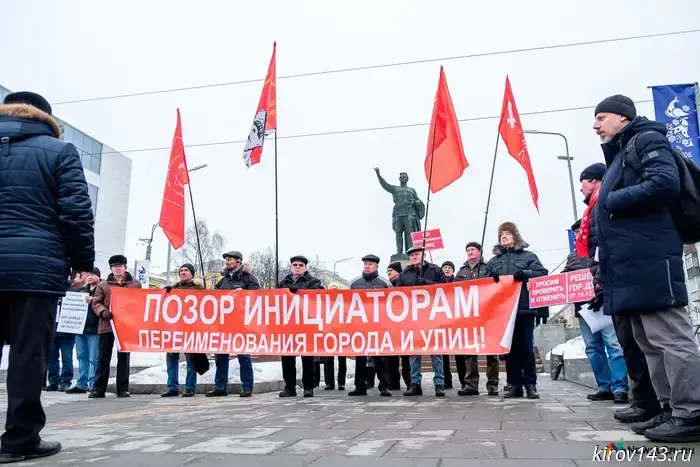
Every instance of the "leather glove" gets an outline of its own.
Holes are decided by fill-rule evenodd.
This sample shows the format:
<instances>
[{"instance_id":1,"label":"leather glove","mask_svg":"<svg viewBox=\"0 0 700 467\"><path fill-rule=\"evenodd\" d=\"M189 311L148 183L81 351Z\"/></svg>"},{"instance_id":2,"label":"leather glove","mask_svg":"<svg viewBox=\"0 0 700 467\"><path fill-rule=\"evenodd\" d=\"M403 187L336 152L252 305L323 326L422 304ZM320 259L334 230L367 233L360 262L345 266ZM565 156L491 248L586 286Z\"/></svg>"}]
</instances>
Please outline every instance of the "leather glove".
<instances>
[{"instance_id":1,"label":"leather glove","mask_svg":"<svg viewBox=\"0 0 700 467\"><path fill-rule=\"evenodd\" d=\"M595 311L599 311L603 307L604 299L603 289L599 283L595 283L594 286L595 297L588 302L587 303L590 308Z\"/></svg>"},{"instance_id":2,"label":"leather glove","mask_svg":"<svg viewBox=\"0 0 700 467\"><path fill-rule=\"evenodd\" d=\"M289 291L292 293L297 293L299 289L300 290L298 285L292 285L289 287Z\"/></svg>"},{"instance_id":3,"label":"leather glove","mask_svg":"<svg viewBox=\"0 0 700 467\"><path fill-rule=\"evenodd\" d=\"M526 278L526 277L522 270L518 270L518 272L517 270L513 276L515 282L524 282Z\"/></svg>"},{"instance_id":4,"label":"leather glove","mask_svg":"<svg viewBox=\"0 0 700 467\"><path fill-rule=\"evenodd\" d=\"M172 286L166 286L164 289L166 293L170 293L172 289Z\"/></svg>"},{"instance_id":5,"label":"leather glove","mask_svg":"<svg viewBox=\"0 0 700 467\"><path fill-rule=\"evenodd\" d=\"M500 279L500 278L499 274L495 273L491 276L495 283L499 283Z\"/></svg>"},{"instance_id":6,"label":"leather glove","mask_svg":"<svg viewBox=\"0 0 700 467\"><path fill-rule=\"evenodd\" d=\"M418 285L422 286L426 285L426 280L422 277L418 277L416 280L416 285Z\"/></svg>"},{"instance_id":7,"label":"leather glove","mask_svg":"<svg viewBox=\"0 0 700 467\"><path fill-rule=\"evenodd\" d=\"M113 315L111 311L110 310L106 310L101 314L101 318L105 320L111 320L113 317Z\"/></svg>"}]
</instances>

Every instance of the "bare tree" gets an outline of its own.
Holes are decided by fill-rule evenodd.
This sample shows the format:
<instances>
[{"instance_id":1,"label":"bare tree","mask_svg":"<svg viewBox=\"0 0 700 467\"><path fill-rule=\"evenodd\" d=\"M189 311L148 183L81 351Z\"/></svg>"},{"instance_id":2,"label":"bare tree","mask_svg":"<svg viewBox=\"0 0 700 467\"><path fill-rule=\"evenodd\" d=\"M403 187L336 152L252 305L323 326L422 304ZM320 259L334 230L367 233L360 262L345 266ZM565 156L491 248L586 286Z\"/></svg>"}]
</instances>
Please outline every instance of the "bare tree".
<instances>
[{"instance_id":1,"label":"bare tree","mask_svg":"<svg viewBox=\"0 0 700 467\"><path fill-rule=\"evenodd\" d=\"M197 224L199 235L199 240L201 248L202 262L200 263L199 252L197 246L197 236L194 226L189 227L186 232L185 244L182 249L182 255L185 261L194 265L196 270L200 270L203 262L206 273L215 272L219 269L215 260L220 259L223 252L225 238L218 232L210 230L205 219L198 219Z\"/></svg>"},{"instance_id":2,"label":"bare tree","mask_svg":"<svg viewBox=\"0 0 700 467\"><path fill-rule=\"evenodd\" d=\"M281 262L279 264L280 277L275 278L276 273L275 256L274 246L272 246L260 251L253 252L250 256L249 262L251 263L253 273L259 281L263 289L268 289L275 288L280 280L283 278L286 273L285 265Z\"/></svg>"}]
</instances>

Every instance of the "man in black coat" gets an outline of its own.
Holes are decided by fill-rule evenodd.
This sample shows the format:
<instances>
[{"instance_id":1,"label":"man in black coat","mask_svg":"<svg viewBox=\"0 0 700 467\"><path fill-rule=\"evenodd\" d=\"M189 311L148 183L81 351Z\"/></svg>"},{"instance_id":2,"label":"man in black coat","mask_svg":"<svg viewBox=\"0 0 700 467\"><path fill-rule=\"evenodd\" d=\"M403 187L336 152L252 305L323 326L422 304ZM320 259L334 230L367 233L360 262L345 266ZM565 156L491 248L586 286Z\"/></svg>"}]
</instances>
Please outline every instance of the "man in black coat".
<instances>
[{"instance_id":1,"label":"man in black coat","mask_svg":"<svg viewBox=\"0 0 700 467\"><path fill-rule=\"evenodd\" d=\"M682 186L672 147L666 137L666 125L636 115L635 103L627 96L615 95L605 99L596 107L594 129L601 139L607 171L599 190L594 209L598 242L599 271L595 278L599 283L604 313L616 316L629 315L634 336L645 356L655 391L662 404L669 400L671 410L664 410L650 421L631 427L655 442L700 441L700 354L686 310L688 301L683 264L683 241L674 222L670 209L679 203ZM600 307L600 295L592 302Z\"/></svg>"},{"instance_id":2,"label":"man in black coat","mask_svg":"<svg viewBox=\"0 0 700 467\"><path fill-rule=\"evenodd\" d=\"M484 278L491 277L491 272L483 260L482 253L482 245L477 242L473 241L466 244L466 248L467 260L456 274L455 281L466 281ZM458 391L458 395L463 396L475 396L479 394L479 367L477 355L457 355L455 358L462 388ZM500 361L497 355L488 355L486 358L487 366L486 373L487 381L486 386L489 397L498 395Z\"/></svg>"},{"instance_id":3,"label":"man in black coat","mask_svg":"<svg viewBox=\"0 0 700 467\"><path fill-rule=\"evenodd\" d=\"M400 390L400 383L402 378L408 389L410 386L410 361L409 356L387 356L391 383L391 390ZM387 276L392 286L396 286L396 283L402 270L401 262L397 261L389 264L387 268Z\"/></svg>"},{"instance_id":4,"label":"man in black coat","mask_svg":"<svg viewBox=\"0 0 700 467\"><path fill-rule=\"evenodd\" d=\"M297 255L290 258L291 270L278 284L278 288L287 288L291 293L296 293L300 290L313 289L324 289L322 282L318 279L314 277L307 271L308 259L301 255ZM282 363L283 377L285 384L285 389L279 393L279 397L294 397L297 395L296 388L296 356L281 356ZM310 356L302 356L302 381L304 393L304 397L314 397L314 357Z\"/></svg>"},{"instance_id":5,"label":"man in black coat","mask_svg":"<svg viewBox=\"0 0 700 467\"><path fill-rule=\"evenodd\" d=\"M397 287L406 286L417 286L439 284L447 283L447 279L443 271L438 265L430 263L424 260L424 248L415 246L408 249L407 253L409 257L411 264L402 270L396 284ZM410 356L411 382L411 387L402 395L407 396L419 396L423 394L421 385L422 381L421 366L421 355ZM444 380L442 355L432 355L430 357L434 373L435 397L444 397Z\"/></svg>"},{"instance_id":6,"label":"man in black coat","mask_svg":"<svg viewBox=\"0 0 700 467\"><path fill-rule=\"evenodd\" d=\"M94 222L88 190L79 154L74 146L60 140L62 132L46 99L35 93L20 92L7 95L0 109L0 237L0 343L4 340L10 345L7 385L8 401L6 430L1 439L0 462L10 462L53 455L61 449L60 443L42 441L39 433L45 425L46 417L40 401L46 358L51 349L58 299L65 294L71 270L80 272L83 277L93 268L95 256L94 241Z\"/></svg>"},{"instance_id":7,"label":"man in black coat","mask_svg":"<svg viewBox=\"0 0 700 467\"><path fill-rule=\"evenodd\" d=\"M388 280L378 275L378 267L380 258L375 255L370 254L363 257L363 272L361 276L353 280L350 285L350 290L367 289L378 289L391 288L392 286ZM367 377L367 356L357 356L355 359L356 364L355 375L355 390L349 392L349 396L363 396L367 395L367 389L366 385ZM391 385L389 378L389 372L386 357L374 356L374 363L379 383L378 387L381 396L391 396L389 389Z\"/></svg>"},{"instance_id":8,"label":"man in black coat","mask_svg":"<svg viewBox=\"0 0 700 467\"><path fill-rule=\"evenodd\" d=\"M218 290L234 290L238 289L249 290L260 290L259 280L252 274L252 267L248 262L244 263L242 253L238 251L230 251L223 254L226 265L223 276L214 287ZM217 354L215 358L216 368L214 389L206 393L204 397L221 397L228 396L229 366L230 359L228 354ZM246 354L237 354L239 365L240 377L242 385L239 397L251 397L254 383L254 374L251 356Z\"/></svg>"}]
</instances>

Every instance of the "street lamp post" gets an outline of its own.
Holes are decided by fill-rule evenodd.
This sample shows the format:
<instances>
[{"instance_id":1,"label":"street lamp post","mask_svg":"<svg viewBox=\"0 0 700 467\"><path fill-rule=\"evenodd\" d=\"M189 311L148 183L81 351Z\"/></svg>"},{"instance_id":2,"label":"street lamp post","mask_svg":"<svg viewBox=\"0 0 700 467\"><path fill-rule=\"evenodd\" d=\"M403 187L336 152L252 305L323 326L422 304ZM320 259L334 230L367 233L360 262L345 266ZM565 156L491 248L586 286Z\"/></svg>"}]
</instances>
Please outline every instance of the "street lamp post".
<instances>
[{"instance_id":1,"label":"street lamp post","mask_svg":"<svg viewBox=\"0 0 700 467\"><path fill-rule=\"evenodd\" d=\"M167 256L166 279L166 284L170 285L171 261L172 249L172 245L168 242ZM188 174L193 172L207 167L207 164L202 164L192 168L188 170Z\"/></svg>"},{"instance_id":2,"label":"street lamp post","mask_svg":"<svg viewBox=\"0 0 700 467\"><path fill-rule=\"evenodd\" d=\"M158 224L153 224L151 232L150 237L146 238L141 238L137 241L141 242L146 243L147 246L146 251L146 261L150 261L151 257L152 247L152 243L155 229L158 227Z\"/></svg>"},{"instance_id":3,"label":"street lamp post","mask_svg":"<svg viewBox=\"0 0 700 467\"><path fill-rule=\"evenodd\" d=\"M576 200L575 192L574 181L571 162L574 158L570 156L568 142L567 138L563 134L555 132L551 132L535 130L525 130L524 133L534 134L538 134L558 136L562 137L564 139L566 152L566 156L558 156L557 159L567 161L568 170L569 174L571 195L573 212L574 216L574 223L578 218Z\"/></svg>"},{"instance_id":4,"label":"street lamp post","mask_svg":"<svg viewBox=\"0 0 700 467\"><path fill-rule=\"evenodd\" d=\"M353 259L352 257L348 257L348 258L341 259L334 262L333 275L334 279L336 276L336 267L338 263L346 261Z\"/></svg>"}]
</instances>

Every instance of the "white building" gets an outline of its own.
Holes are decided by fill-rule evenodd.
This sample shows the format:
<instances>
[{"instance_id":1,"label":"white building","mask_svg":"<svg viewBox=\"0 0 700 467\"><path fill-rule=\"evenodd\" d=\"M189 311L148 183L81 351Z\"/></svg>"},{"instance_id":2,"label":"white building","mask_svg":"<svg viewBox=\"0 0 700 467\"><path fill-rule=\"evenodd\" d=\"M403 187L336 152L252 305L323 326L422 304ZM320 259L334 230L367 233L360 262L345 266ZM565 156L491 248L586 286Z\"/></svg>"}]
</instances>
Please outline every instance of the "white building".
<instances>
[{"instance_id":1,"label":"white building","mask_svg":"<svg viewBox=\"0 0 700 467\"><path fill-rule=\"evenodd\" d=\"M126 245L126 224L127 222L132 160L60 119L54 116L63 129L63 141L74 143L81 157L95 219L95 243L96 255L95 266L101 270L103 279L107 277L109 271L108 258L116 254L124 254ZM10 91L0 85L0 103Z\"/></svg>"}]
</instances>

